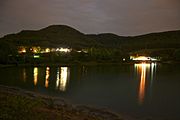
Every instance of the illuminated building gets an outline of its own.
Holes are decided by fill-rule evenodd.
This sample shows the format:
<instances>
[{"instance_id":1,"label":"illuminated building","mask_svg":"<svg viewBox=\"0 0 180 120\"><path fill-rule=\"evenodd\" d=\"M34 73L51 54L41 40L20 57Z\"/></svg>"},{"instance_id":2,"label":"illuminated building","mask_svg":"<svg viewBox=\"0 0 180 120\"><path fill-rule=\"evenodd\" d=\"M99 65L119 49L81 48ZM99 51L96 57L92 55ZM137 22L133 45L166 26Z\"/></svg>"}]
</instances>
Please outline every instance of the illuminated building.
<instances>
[{"instance_id":1,"label":"illuminated building","mask_svg":"<svg viewBox=\"0 0 180 120\"><path fill-rule=\"evenodd\" d=\"M157 61L157 59L151 57L143 56L130 56L130 59L134 61Z\"/></svg>"}]
</instances>

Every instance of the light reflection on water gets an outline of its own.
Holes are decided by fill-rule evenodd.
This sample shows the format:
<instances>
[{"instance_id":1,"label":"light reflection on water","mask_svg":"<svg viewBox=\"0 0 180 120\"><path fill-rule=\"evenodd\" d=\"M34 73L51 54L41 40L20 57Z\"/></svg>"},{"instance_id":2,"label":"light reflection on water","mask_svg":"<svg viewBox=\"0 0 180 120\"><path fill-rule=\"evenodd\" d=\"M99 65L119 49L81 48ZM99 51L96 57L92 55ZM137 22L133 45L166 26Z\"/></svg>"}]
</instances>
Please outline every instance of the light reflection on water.
<instances>
[{"instance_id":1,"label":"light reflection on water","mask_svg":"<svg viewBox=\"0 0 180 120\"><path fill-rule=\"evenodd\" d=\"M141 106L144 102L145 96L146 85L147 87L146 82L148 79L147 80L147 75L151 74L150 75L150 82L151 80L150 84L150 88L152 91L152 86L154 77L154 73L156 69L156 63L141 63L137 64L134 64L135 70L137 70L137 74L140 75L139 91L138 92L138 101ZM150 70L151 68L151 72Z\"/></svg>"},{"instance_id":2,"label":"light reflection on water","mask_svg":"<svg viewBox=\"0 0 180 120\"><path fill-rule=\"evenodd\" d=\"M33 71L34 77L34 84L36 87L38 80L38 68L36 67L34 67L34 73Z\"/></svg>"},{"instance_id":3,"label":"light reflection on water","mask_svg":"<svg viewBox=\"0 0 180 120\"><path fill-rule=\"evenodd\" d=\"M60 88L59 87L60 77L60 73L59 69L60 71L59 67L57 70L57 74L56 85L56 89Z\"/></svg>"},{"instance_id":4,"label":"light reflection on water","mask_svg":"<svg viewBox=\"0 0 180 120\"><path fill-rule=\"evenodd\" d=\"M68 67L60 67L60 70L58 67L57 74L56 87L56 89L59 89L61 91L65 91L66 89L67 84L69 77Z\"/></svg>"},{"instance_id":5,"label":"light reflection on water","mask_svg":"<svg viewBox=\"0 0 180 120\"><path fill-rule=\"evenodd\" d=\"M50 72L50 68L48 67L46 67L46 72L45 83L45 87L48 88L49 84L49 80Z\"/></svg>"},{"instance_id":6,"label":"light reflection on water","mask_svg":"<svg viewBox=\"0 0 180 120\"><path fill-rule=\"evenodd\" d=\"M142 117L147 115L152 116L162 116L166 115L171 116L180 117L179 113L180 109L180 94L179 96L180 86L179 76L180 70L180 65L159 64L153 63L139 63L141 64L120 65L88 66L82 66L78 65L66 67L62 66L54 66L16 67L1 68L0 73L1 77L0 82L3 85L19 87L25 89L34 91L49 95L66 98L77 104L83 104L107 107L118 112L130 113L135 114Z\"/></svg>"},{"instance_id":7,"label":"light reflection on water","mask_svg":"<svg viewBox=\"0 0 180 120\"><path fill-rule=\"evenodd\" d=\"M61 91L66 91L67 84L70 77L70 72L69 67L57 67L56 80L55 90L56 89L57 89ZM50 77L51 73L50 75L50 67L46 67L45 70L45 74L43 75L45 75L44 79L45 77L44 83L44 87L47 88L49 87ZM33 82L34 86L37 86L38 82L38 67L34 67L33 70ZM23 68L23 80L27 80L25 79L26 77L26 72ZM39 71L41 72L43 71ZM41 74L43 73L39 73Z\"/></svg>"}]
</instances>

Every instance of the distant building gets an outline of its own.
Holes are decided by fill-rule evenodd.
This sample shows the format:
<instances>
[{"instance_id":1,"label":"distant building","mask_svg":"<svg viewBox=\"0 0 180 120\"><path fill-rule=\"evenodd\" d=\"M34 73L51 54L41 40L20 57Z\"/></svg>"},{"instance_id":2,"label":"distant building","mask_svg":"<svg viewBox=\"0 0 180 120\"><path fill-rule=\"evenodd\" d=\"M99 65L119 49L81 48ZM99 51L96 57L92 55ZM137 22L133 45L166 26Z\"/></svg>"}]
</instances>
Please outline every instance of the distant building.
<instances>
[{"instance_id":1,"label":"distant building","mask_svg":"<svg viewBox=\"0 0 180 120\"><path fill-rule=\"evenodd\" d=\"M158 59L152 57L146 56L130 56L130 60L137 61L158 61Z\"/></svg>"}]
</instances>

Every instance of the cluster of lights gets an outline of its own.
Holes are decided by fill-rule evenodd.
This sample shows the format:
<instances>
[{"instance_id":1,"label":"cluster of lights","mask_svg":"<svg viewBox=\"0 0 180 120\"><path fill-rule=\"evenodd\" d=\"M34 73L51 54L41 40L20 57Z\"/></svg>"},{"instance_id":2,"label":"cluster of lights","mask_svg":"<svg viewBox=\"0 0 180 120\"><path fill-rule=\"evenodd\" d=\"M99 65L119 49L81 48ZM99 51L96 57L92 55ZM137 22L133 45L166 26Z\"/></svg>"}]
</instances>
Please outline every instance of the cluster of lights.
<instances>
[{"instance_id":1,"label":"cluster of lights","mask_svg":"<svg viewBox=\"0 0 180 120\"><path fill-rule=\"evenodd\" d=\"M43 48L45 49L38 47L30 47L32 48L28 49L34 53L43 53L56 52L63 52L67 53L72 51L72 49L66 48L50 48L52 49L48 48ZM28 48L24 47L25 46L20 46L18 51L20 54L25 53L26 53Z\"/></svg>"},{"instance_id":2,"label":"cluster of lights","mask_svg":"<svg viewBox=\"0 0 180 120\"><path fill-rule=\"evenodd\" d=\"M68 53L66 52L71 52L71 49L67 48L58 48L55 50L61 52L65 52Z\"/></svg>"},{"instance_id":3,"label":"cluster of lights","mask_svg":"<svg viewBox=\"0 0 180 120\"><path fill-rule=\"evenodd\" d=\"M61 91L66 91L67 84L69 79L69 74L70 76L69 72L70 72L68 67L60 67L59 69L58 67L57 73L56 88L57 89L59 89ZM51 67L46 67L45 78L44 84L45 88L48 88L49 86L50 68ZM34 67L33 73L34 77L34 86L37 86L38 84L38 76L39 78L38 73L39 72L38 67ZM25 73L26 75L26 72Z\"/></svg>"},{"instance_id":4,"label":"cluster of lights","mask_svg":"<svg viewBox=\"0 0 180 120\"><path fill-rule=\"evenodd\" d=\"M45 48L47 49L43 49L39 52L42 53L47 53L51 52L50 49L51 48Z\"/></svg>"},{"instance_id":5,"label":"cluster of lights","mask_svg":"<svg viewBox=\"0 0 180 120\"><path fill-rule=\"evenodd\" d=\"M157 59L151 57L141 56L136 57L132 56L131 56L130 60L131 59L134 61L157 61Z\"/></svg>"}]
</instances>

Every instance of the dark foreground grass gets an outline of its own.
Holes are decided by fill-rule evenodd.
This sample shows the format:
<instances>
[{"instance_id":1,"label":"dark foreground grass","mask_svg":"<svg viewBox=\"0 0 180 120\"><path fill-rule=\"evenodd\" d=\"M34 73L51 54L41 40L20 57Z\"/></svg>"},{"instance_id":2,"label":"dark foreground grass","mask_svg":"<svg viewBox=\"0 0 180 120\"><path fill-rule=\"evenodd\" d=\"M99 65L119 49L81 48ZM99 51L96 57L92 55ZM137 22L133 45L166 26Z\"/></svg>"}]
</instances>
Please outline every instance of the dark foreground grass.
<instances>
[{"instance_id":1,"label":"dark foreground grass","mask_svg":"<svg viewBox=\"0 0 180 120\"><path fill-rule=\"evenodd\" d=\"M54 98L46 96L43 96L35 93L24 91L20 89L7 87L3 86L0 86L0 120L121 120L120 116L114 113L110 112L106 110L88 107L86 106L77 106L66 103L64 100L58 98Z\"/></svg>"}]
</instances>

